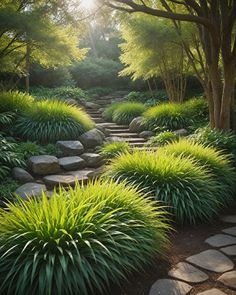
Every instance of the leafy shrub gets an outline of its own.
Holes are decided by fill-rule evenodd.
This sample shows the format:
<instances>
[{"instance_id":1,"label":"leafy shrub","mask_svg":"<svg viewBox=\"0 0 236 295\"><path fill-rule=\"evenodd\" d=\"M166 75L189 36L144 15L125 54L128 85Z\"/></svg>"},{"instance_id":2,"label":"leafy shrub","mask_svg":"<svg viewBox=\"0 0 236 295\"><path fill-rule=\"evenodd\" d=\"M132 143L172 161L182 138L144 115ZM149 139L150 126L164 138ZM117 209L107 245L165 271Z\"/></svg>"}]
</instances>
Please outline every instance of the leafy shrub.
<instances>
[{"instance_id":1,"label":"leafy shrub","mask_svg":"<svg viewBox=\"0 0 236 295\"><path fill-rule=\"evenodd\" d=\"M43 143L49 143L55 142L58 140L68 140L77 139L79 135L92 128L93 128L94 124L90 117L86 113L80 109L76 107L67 104L60 101L52 100L54 101L42 101L38 102L28 110L24 112L23 116L19 119L16 125L16 132L22 137L28 140L33 141L37 141Z\"/></svg>"},{"instance_id":2,"label":"leafy shrub","mask_svg":"<svg viewBox=\"0 0 236 295\"><path fill-rule=\"evenodd\" d=\"M208 104L206 99L202 97L196 97L198 98L193 98L186 101L183 105L183 112L185 112L186 116L188 116L193 119L207 119L208 117Z\"/></svg>"},{"instance_id":3,"label":"leafy shrub","mask_svg":"<svg viewBox=\"0 0 236 295\"><path fill-rule=\"evenodd\" d=\"M149 146L160 146L165 145L171 142L179 140L179 136L176 134L170 131L164 131L155 136L151 137L147 144Z\"/></svg>"},{"instance_id":4,"label":"leafy shrub","mask_svg":"<svg viewBox=\"0 0 236 295\"><path fill-rule=\"evenodd\" d=\"M167 153L167 155L172 154L183 157L191 158L195 161L197 161L200 166L205 166L217 181L220 188L220 191L216 195L221 205L226 206L230 204L233 199L235 194L236 174L232 167L228 157L221 152L214 149L210 147L206 147L201 144L192 142L183 139L178 142L171 143L164 148Z\"/></svg>"},{"instance_id":5,"label":"leafy shrub","mask_svg":"<svg viewBox=\"0 0 236 295\"><path fill-rule=\"evenodd\" d=\"M0 126L3 126L12 124L15 117L15 114L12 112L2 112L4 113L0 113Z\"/></svg>"},{"instance_id":6,"label":"leafy shrub","mask_svg":"<svg viewBox=\"0 0 236 295\"><path fill-rule=\"evenodd\" d=\"M19 199L17 203L8 204L8 210L0 210L0 290L5 294L23 294L27 295L36 294L82 294L87 295L99 291L103 294L110 282L118 282L126 277L128 273L152 261L153 256L161 252L161 248L167 240L166 235L167 226L163 209L159 206L155 207L152 201L142 197L142 194L135 189L124 184L117 184L110 182L99 182L90 183L85 187L76 186L75 190L71 189L67 191L62 188L49 199L43 193L42 200L32 198L27 201Z\"/></svg>"},{"instance_id":7,"label":"leafy shrub","mask_svg":"<svg viewBox=\"0 0 236 295\"><path fill-rule=\"evenodd\" d=\"M102 117L107 121L112 122L113 115L115 111L120 104L118 101L117 103L113 103L107 107L105 109L102 114Z\"/></svg>"},{"instance_id":8,"label":"leafy shrub","mask_svg":"<svg viewBox=\"0 0 236 295\"><path fill-rule=\"evenodd\" d=\"M11 169L12 168L16 166L24 166L24 161L22 161L21 156L21 155L15 151L16 145L15 143L8 142L4 137L0 135L0 181L4 179L9 173Z\"/></svg>"},{"instance_id":9,"label":"leafy shrub","mask_svg":"<svg viewBox=\"0 0 236 295\"><path fill-rule=\"evenodd\" d=\"M231 154L235 154L236 152L236 136L234 132L227 131L221 131L216 129L212 129L208 127L204 127L206 128L201 128L197 129L193 135L191 135L190 139L196 142L203 144L207 146L211 146L219 150L221 150L227 153Z\"/></svg>"},{"instance_id":10,"label":"leafy shrub","mask_svg":"<svg viewBox=\"0 0 236 295\"><path fill-rule=\"evenodd\" d=\"M129 144L126 142L111 142L113 143L108 143L101 147L99 151L102 156L107 160L113 159L115 157L122 153L128 152L130 148L129 149Z\"/></svg>"},{"instance_id":11,"label":"leafy shrub","mask_svg":"<svg viewBox=\"0 0 236 295\"><path fill-rule=\"evenodd\" d=\"M146 108L144 104L140 103L132 102L123 102L118 105L113 114L113 116L112 118L115 123L120 124L127 125L125 124L130 124L133 119L139 116L144 112Z\"/></svg>"},{"instance_id":12,"label":"leafy shrub","mask_svg":"<svg viewBox=\"0 0 236 295\"><path fill-rule=\"evenodd\" d=\"M0 182L0 200L4 202L9 202L9 201L14 199L14 193L17 188L18 187L19 187L18 183L16 181L9 177L4 178L4 181ZM4 205L0 203L0 207L2 205Z\"/></svg>"},{"instance_id":13,"label":"leafy shrub","mask_svg":"<svg viewBox=\"0 0 236 295\"><path fill-rule=\"evenodd\" d=\"M165 103L160 105L152 107L145 112L144 115L145 123L149 129L153 130L157 127L163 127L167 129L172 130L183 128L189 125L191 121L183 112L183 105L172 103Z\"/></svg>"},{"instance_id":14,"label":"leafy shrub","mask_svg":"<svg viewBox=\"0 0 236 295\"><path fill-rule=\"evenodd\" d=\"M13 92L0 92L0 112L11 112L16 113L24 111L25 109L29 109L34 101L33 97L27 94L21 92L15 91Z\"/></svg>"},{"instance_id":15,"label":"leafy shrub","mask_svg":"<svg viewBox=\"0 0 236 295\"><path fill-rule=\"evenodd\" d=\"M219 205L216 196L219 189L217 183L211 176L206 168L200 166L192 160L172 155L166 156L165 152L159 150L155 153L141 151L137 151L131 154L123 154L116 158L107 169L106 175L120 181L124 180L143 189L157 200L162 201L165 205L169 206L170 211L174 214L176 220L180 223L195 223L200 220L203 221L209 220L217 211Z\"/></svg>"},{"instance_id":16,"label":"leafy shrub","mask_svg":"<svg viewBox=\"0 0 236 295\"><path fill-rule=\"evenodd\" d=\"M168 98L167 94L165 90L157 90L159 91L147 92L137 92L133 91L128 94L125 98L125 100L130 101L132 101L144 103L150 105L150 104L154 105L160 102L163 102L168 100ZM151 102L153 103L150 103Z\"/></svg>"},{"instance_id":17,"label":"leafy shrub","mask_svg":"<svg viewBox=\"0 0 236 295\"><path fill-rule=\"evenodd\" d=\"M88 96L104 96L110 94L112 92L112 88L100 87L94 87L92 88L87 90L86 92Z\"/></svg>"}]
</instances>

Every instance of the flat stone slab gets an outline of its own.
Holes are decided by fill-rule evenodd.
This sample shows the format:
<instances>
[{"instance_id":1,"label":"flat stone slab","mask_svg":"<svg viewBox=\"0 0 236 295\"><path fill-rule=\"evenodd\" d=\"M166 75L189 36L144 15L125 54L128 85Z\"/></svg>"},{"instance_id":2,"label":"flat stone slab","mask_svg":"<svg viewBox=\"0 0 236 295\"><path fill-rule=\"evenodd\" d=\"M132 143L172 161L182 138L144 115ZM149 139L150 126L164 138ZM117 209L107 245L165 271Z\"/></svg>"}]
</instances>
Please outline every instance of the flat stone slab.
<instances>
[{"instance_id":1,"label":"flat stone slab","mask_svg":"<svg viewBox=\"0 0 236 295\"><path fill-rule=\"evenodd\" d=\"M83 168L87 165L86 164L85 160L78 156L73 156L71 157L64 157L59 159L59 163L62 168L66 170L76 170L82 168Z\"/></svg>"},{"instance_id":2,"label":"flat stone slab","mask_svg":"<svg viewBox=\"0 0 236 295\"><path fill-rule=\"evenodd\" d=\"M197 295L227 295L227 294L218 289L214 288L212 288L212 289L204 291L204 292L197 293Z\"/></svg>"},{"instance_id":3,"label":"flat stone slab","mask_svg":"<svg viewBox=\"0 0 236 295\"><path fill-rule=\"evenodd\" d=\"M44 184L32 183L27 183L23 185L16 189L15 193L21 197L21 198L26 199L30 198L31 197L41 197L42 193L42 192L46 192L46 186Z\"/></svg>"},{"instance_id":4,"label":"flat stone slab","mask_svg":"<svg viewBox=\"0 0 236 295\"><path fill-rule=\"evenodd\" d=\"M101 156L99 154L93 153L85 153L81 155L81 159L82 158L85 160L86 164L86 166L94 168L101 166L103 164L103 160Z\"/></svg>"},{"instance_id":5,"label":"flat stone slab","mask_svg":"<svg viewBox=\"0 0 236 295\"><path fill-rule=\"evenodd\" d=\"M236 256L236 245L232 245L234 246L230 246L219 249L224 253L229 256Z\"/></svg>"},{"instance_id":6,"label":"flat stone slab","mask_svg":"<svg viewBox=\"0 0 236 295\"><path fill-rule=\"evenodd\" d=\"M60 171L59 159L53 156L46 155L42 155L40 156L34 156L30 157L29 162L30 169L31 169L33 173L40 175L45 175L57 173Z\"/></svg>"},{"instance_id":7,"label":"flat stone slab","mask_svg":"<svg viewBox=\"0 0 236 295\"><path fill-rule=\"evenodd\" d=\"M203 272L195 267L189 264L184 262L180 262L173 268L169 271L168 275L171 277L185 281L189 283L198 283L206 281L208 279L208 275Z\"/></svg>"},{"instance_id":8,"label":"flat stone slab","mask_svg":"<svg viewBox=\"0 0 236 295\"><path fill-rule=\"evenodd\" d=\"M84 152L84 148L81 142L79 141L57 141L56 145L58 146L65 156L76 156L82 154Z\"/></svg>"},{"instance_id":9,"label":"flat stone slab","mask_svg":"<svg viewBox=\"0 0 236 295\"><path fill-rule=\"evenodd\" d=\"M236 244L236 238L225 234L217 234L205 240L205 242L209 244L210 246L215 247L221 247L230 245L235 244Z\"/></svg>"},{"instance_id":10,"label":"flat stone slab","mask_svg":"<svg viewBox=\"0 0 236 295\"><path fill-rule=\"evenodd\" d=\"M233 263L230 259L220 252L216 250L208 250L201 252L198 254L188 257L186 260L191 263L204 269L218 273L221 273L232 270L234 268L234 264Z\"/></svg>"},{"instance_id":11,"label":"flat stone slab","mask_svg":"<svg viewBox=\"0 0 236 295\"><path fill-rule=\"evenodd\" d=\"M68 186L75 186L76 181L76 177L75 177L72 175L49 175L44 177L43 180L44 181L46 185L51 186L49 187L59 186L59 185L67 187Z\"/></svg>"},{"instance_id":12,"label":"flat stone slab","mask_svg":"<svg viewBox=\"0 0 236 295\"><path fill-rule=\"evenodd\" d=\"M224 284L226 286L231 288L236 289L236 271L233 271L225 273L224 274L220 276L217 280Z\"/></svg>"},{"instance_id":13,"label":"flat stone slab","mask_svg":"<svg viewBox=\"0 0 236 295\"><path fill-rule=\"evenodd\" d=\"M226 215L228 216L224 216L220 219L224 222L231 223L236 223L236 215Z\"/></svg>"},{"instance_id":14,"label":"flat stone slab","mask_svg":"<svg viewBox=\"0 0 236 295\"><path fill-rule=\"evenodd\" d=\"M149 295L184 295L188 294L191 290L192 288L189 284L175 280L167 279L159 279L161 280L157 280L152 286L150 290Z\"/></svg>"},{"instance_id":15,"label":"flat stone slab","mask_svg":"<svg viewBox=\"0 0 236 295\"><path fill-rule=\"evenodd\" d=\"M236 226L228 228L222 230L222 232L235 236L236 236Z\"/></svg>"}]
</instances>

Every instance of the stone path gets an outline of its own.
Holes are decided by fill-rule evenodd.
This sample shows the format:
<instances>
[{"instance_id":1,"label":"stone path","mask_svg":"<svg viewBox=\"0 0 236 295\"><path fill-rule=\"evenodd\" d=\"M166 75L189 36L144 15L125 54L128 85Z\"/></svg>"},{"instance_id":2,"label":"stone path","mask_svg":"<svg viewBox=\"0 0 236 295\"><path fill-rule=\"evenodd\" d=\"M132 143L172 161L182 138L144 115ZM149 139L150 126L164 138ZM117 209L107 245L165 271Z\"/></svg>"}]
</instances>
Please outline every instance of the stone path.
<instances>
[{"instance_id":1,"label":"stone path","mask_svg":"<svg viewBox=\"0 0 236 295\"><path fill-rule=\"evenodd\" d=\"M236 267L234 263L236 257L236 215L229 216L223 216L221 219L224 223L231 224L231 227L226 227L222 232L208 238L204 242L209 245L209 249L188 257L182 262L180 262L171 269L168 274L169 277L165 279L159 279L153 284L149 292L149 295L184 295L188 294L205 295L215 295L236 294ZM213 288L200 292L196 292L196 285L204 288L204 284L208 281L210 273L214 273L214 281L217 288Z\"/></svg>"}]
</instances>

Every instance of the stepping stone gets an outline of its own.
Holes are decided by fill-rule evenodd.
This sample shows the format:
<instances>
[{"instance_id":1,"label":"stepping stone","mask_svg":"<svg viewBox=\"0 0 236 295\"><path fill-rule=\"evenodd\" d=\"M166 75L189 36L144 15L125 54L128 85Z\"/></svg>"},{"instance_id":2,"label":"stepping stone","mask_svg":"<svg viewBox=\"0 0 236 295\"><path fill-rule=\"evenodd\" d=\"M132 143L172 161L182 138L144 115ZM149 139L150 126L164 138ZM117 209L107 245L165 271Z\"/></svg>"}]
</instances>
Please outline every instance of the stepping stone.
<instances>
[{"instance_id":1,"label":"stepping stone","mask_svg":"<svg viewBox=\"0 0 236 295\"><path fill-rule=\"evenodd\" d=\"M236 226L232 227L225 229L222 230L223 232L231 235L236 236Z\"/></svg>"},{"instance_id":2,"label":"stepping stone","mask_svg":"<svg viewBox=\"0 0 236 295\"><path fill-rule=\"evenodd\" d=\"M114 132L110 133L111 138L113 136L115 136L125 138L133 138L131 137L137 138L138 134L136 133L125 132L123 133L117 133L115 132L113 133Z\"/></svg>"},{"instance_id":3,"label":"stepping stone","mask_svg":"<svg viewBox=\"0 0 236 295\"><path fill-rule=\"evenodd\" d=\"M65 156L76 156L82 154L84 152L84 148L81 142L79 141L57 141L56 145L58 146Z\"/></svg>"},{"instance_id":4,"label":"stepping stone","mask_svg":"<svg viewBox=\"0 0 236 295\"><path fill-rule=\"evenodd\" d=\"M221 251L227 255L232 256L236 256L236 245L232 245L234 246L225 247L220 249L220 251Z\"/></svg>"},{"instance_id":5,"label":"stepping stone","mask_svg":"<svg viewBox=\"0 0 236 295\"><path fill-rule=\"evenodd\" d=\"M189 264L184 262L179 262L174 268L169 271L168 275L173 278L178 279L191 283L198 283L206 281L208 279L208 275L203 272L195 267Z\"/></svg>"},{"instance_id":6,"label":"stepping stone","mask_svg":"<svg viewBox=\"0 0 236 295\"><path fill-rule=\"evenodd\" d=\"M214 288L212 288L212 289L204 291L204 292L197 293L197 295L227 295L227 294L223 292L218 289Z\"/></svg>"},{"instance_id":7,"label":"stepping stone","mask_svg":"<svg viewBox=\"0 0 236 295\"><path fill-rule=\"evenodd\" d=\"M226 215L228 216L224 216L220 219L223 221L229 223L236 223L236 215Z\"/></svg>"},{"instance_id":8,"label":"stepping stone","mask_svg":"<svg viewBox=\"0 0 236 295\"><path fill-rule=\"evenodd\" d=\"M58 158L57 158L53 156L46 155L42 155L40 156L34 156L30 157L29 161L29 165L33 173L40 175L45 175L52 174L60 172L60 167Z\"/></svg>"},{"instance_id":9,"label":"stepping stone","mask_svg":"<svg viewBox=\"0 0 236 295\"><path fill-rule=\"evenodd\" d=\"M76 156L72 156L74 157L64 157L59 159L59 162L60 166L66 170L76 170L82 168L83 168L87 165L86 164L85 160L80 157Z\"/></svg>"},{"instance_id":10,"label":"stepping stone","mask_svg":"<svg viewBox=\"0 0 236 295\"><path fill-rule=\"evenodd\" d=\"M226 246L234 244L236 244L236 238L228 235L222 234L217 234L205 240L205 242L209 244L210 246L215 247L219 247Z\"/></svg>"},{"instance_id":11,"label":"stepping stone","mask_svg":"<svg viewBox=\"0 0 236 295\"><path fill-rule=\"evenodd\" d=\"M236 271L233 271L225 273L224 274L220 276L217 280L224 284L226 286L231 288L236 289Z\"/></svg>"},{"instance_id":12,"label":"stepping stone","mask_svg":"<svg viewBox=\"0 0 236 295\"><path fill-rule=\"evenodd\" d=\"M167 279L159 279L161 280L157 280L152 286L150 290L149 295L184 295L188 294L191 290L192 288L189 284L175 280Z\"/></svg>"},{"instance_id":13,"label":"stepping stone","mask_svg":"<svg viewBox=\"0 0 236 295\"><path fill-rule=\"evenodd\" d=\"M81 155L81 159L82 158L85 160L86 164L86 166L94 168L101 166L103 164L103 160L101 156L99 154L93 153L85 153Z\"/></svg>"},{"instance_id":14,"label":"stepping stone","mask_svg":"<svg viewBox=\"0 0 236 295\"><path fill-rule=\"evenodd\" d=\"M41 197L42 193L42 192L46 192L46 186L44 184L32 183L27 183L23 185L16 189L15 193L21 197L21 198L26 199L30 198L31 197Z\"/></svg>"},{"instance_id":15,"label":"stepping stone","mask_svg":"<svg viewBox=\"0 0 236 295\"><path fill-rule=\"evenodd\" d=\"M47 185L51 187L58 186L60 185L66 187L71 186L75 186L76 180L77 180L76 177L75 177L71 175L49 175L44 177L43 180L45 183Z\"/></svg>"},{"instance_id":16,"label":"stepping stone","mask_svg":"<svg viewBox=\"0 0 236 295\"><path fill-rule=\"evenodd\" d=\"M234 268L234 264L233 263L230 259L220 252L216 250L208 250L201 252L198 254L188 257L186 260L191 263L204 269L218 273L221 273L232 270Z\"/></svg>"},{"instance_id":17,"label":"stepping stone","mask_svg":"<svg viewBox=\"0 0 236 295\"><path fill-rule=\"evenodd\" d=\"M18 180L22 184L31 182L31 184L34 180L34 178L25 170L21 168L17 167L16 167L14 168L13 168L12 172L14 179Z\"/></svg>"}]
</instances>

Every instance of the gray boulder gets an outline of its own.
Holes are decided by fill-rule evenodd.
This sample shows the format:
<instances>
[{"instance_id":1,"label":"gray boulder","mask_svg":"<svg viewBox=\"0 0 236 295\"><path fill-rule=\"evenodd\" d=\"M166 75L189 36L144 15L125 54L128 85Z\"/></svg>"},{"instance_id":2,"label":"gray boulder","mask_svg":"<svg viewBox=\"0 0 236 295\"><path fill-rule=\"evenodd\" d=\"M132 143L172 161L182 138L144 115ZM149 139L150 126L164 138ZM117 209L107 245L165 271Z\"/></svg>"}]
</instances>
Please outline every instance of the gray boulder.
<instances>
[{"instance_id":1,"label":"gray boulder","mask_svg":"<svg viewBox=\"0 0 236 295\"><path fill-rule=\"evenodd\" d=\"M138 135L143 138L148 139L153 136L155 135L155 133L151 131L143 131Z\"/></svg>"},{"instance_id":2,"label":"gray boulder","mask_svg":"<svg viewBox=\"0 0 236 295\"><path fill-rule=\"evenodd\" d=\"M85 102L85 107L89 109L94 109L98 110L100 107L101 106L97 104L92 102Z\"/></svg>"},{"instance_id":3,"label":"gray boulder","mask_svg":"<svg viewBox=\"0 0 236 295\"><path fill-rule=\"evenodd\" d=\"M102 145L103 142L105 137L103 133L99 130L95 128L81 135L80 138L79 138L82 143L86 149L93 148L97 147L98 146Z\"/></svg>"},{"instance_id":4,"label":"gray boulder","mask_svg":"<svg viewBox=\"0 0 236 295\"><path fill-rule=\"evenodd\" d=\"M175 130L173 133L181 137L187 136L188 135L188 131L185 129L178 129L180 130Z\"/></svg>"},{"instance_id":5,"label":"gray boulder","mask_svg":"<svg viewBox=\"0 0 236 295\"><path fill-rule=\"evenodd\" d=\"M99 154L93 153L84 153L84 154L80 156L85 160L87 165L86 166L94 168L99 167L103 164L103 160L101 156Z\"/></svg>"},{"instance_id":6,"label":"gray boulder","mask_svg":"<svg viewBox=\"0 0 236 295\"><path fill-rule=\"evenodd\" d=\"M81 142L77 140L78 141L57 141L56 146L62 151L65 156L76 156L82 154L84 152L84 148Z\"/></svg>"},{"instance_id":7,"label":"gray boulder","mask_svg":"<svg viewBox=\"0 0 236 295\"><path fill-rule=\"evenodd\" d=\"M132 121L129 126L129 128L130 132L137 133L139 133L145 130L145 127L143 123L143 117L139 116L141 117L138 117L132 120Z\"/></svg>"},{"instance_id":8,"label":"gray boulder","mask_svg":"<svg viewBox=\"0 0 236 295\"><path fill-rule=\"evenodd\" d=\"M110 136L112 137L106 137L105 140L106 143L120 142L124 141L124 139L120 137L114 136Z\"/></svg>"},{"instance_id":9,"label":"gray boulder","mask_svg":"<svg viewBox=\"0 0 236 295\"><path fill-rule=\"evenodd\" d=\"M44 177L43 180L47 186L52 187L61 185L60 186L68 187L69 186L75 186L76 180L76 178L72 175L49 175Z\"/></svg>"},{"instance_id":10,"label":"gray boulder","mask_svg":"<svg viewBox=\"0 0 236 295\"><path fill-rule=\"evenodd\" d=\"M34 156L30 157L29 162L29 166L33 173L39 175L45 175L52 174L56 173L60 171L60 167L58 158L53 156L46 155L42 155L40 156Z\"/></svg>"},{"instance_id":11,"label":"gray boulder","mask_svg":"<svg viewBox=\"0 0 236 295\"><path fill-rule=\"evenodd\" d=\"M16 167L14 168L13 168L12 172L14 179L15 179L21 183L25 184L23 183L33 182L34 180L33 176L25 170L21 168L17 167Z\"/></svg>"},{"instance_id":12,"label":"gray boulder","mask_svg":"<svg viewBox=\"0 0 236 295\"><path fill-rule=\"evenodd\" d=\"M76 170L82 168L83 168L87 165L86 164L85 160L80 157L76 156L72 156L74 157L64 157L59 159L59 163L62 168L66 170Z\"/></svg>"},{"instance_id":13,"label":"gray boulder","mask_svg":"<svg viewBox=\"0 0 236 295\"><path fill-rule=\"evenodd\" d=\"M27 183L23 185L16 189L15 194L19 195L21 198L26 199L32 197L41 197L42 193L42 192L46 192L46 187L44 184L34 183Z\"/></svg>"}]
</instances>

